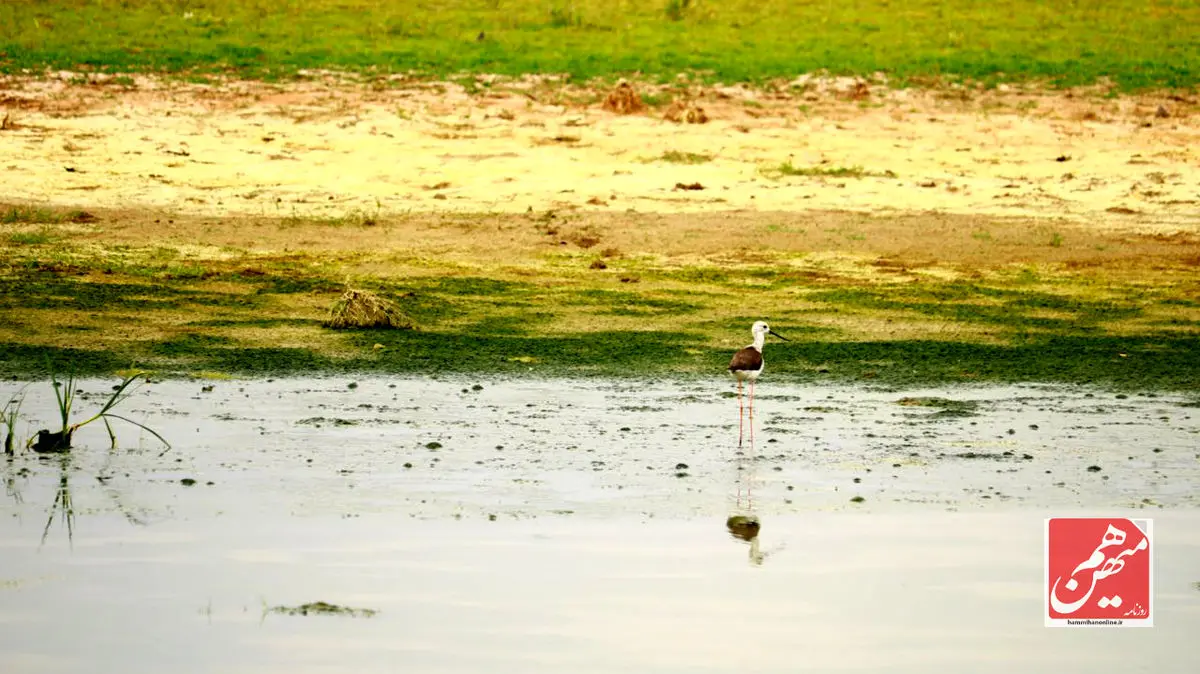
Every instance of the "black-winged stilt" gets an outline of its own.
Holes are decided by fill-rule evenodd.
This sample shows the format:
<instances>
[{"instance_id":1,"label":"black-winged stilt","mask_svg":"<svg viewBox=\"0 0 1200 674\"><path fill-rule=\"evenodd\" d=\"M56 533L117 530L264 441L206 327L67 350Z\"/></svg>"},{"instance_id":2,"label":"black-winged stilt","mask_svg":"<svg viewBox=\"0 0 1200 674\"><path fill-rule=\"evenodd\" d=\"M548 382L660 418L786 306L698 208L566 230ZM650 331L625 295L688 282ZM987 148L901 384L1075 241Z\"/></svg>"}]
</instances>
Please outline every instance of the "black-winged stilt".
<instances>
[{"instance_id":1,"label":"black-winged stilt","mask_svg":"<svg viewBox=\"0 0 1200 674\"><path fill-rule=\"evenodd\" d=\"M742 445L743 425L744 413L742 399L743 382L749 382L749 402L750 432L751 442L753 442L753 402L754 382L761 373L764 367L764 361L762 353L766 334L770 334L785 341L790 341L771 330L767 323L763 321L756 321L751 328L754 339L753 343L735 353L728 367L729 372L737 380L738 386L739 416L739 449Z\"/></svg>"}]
</instances>

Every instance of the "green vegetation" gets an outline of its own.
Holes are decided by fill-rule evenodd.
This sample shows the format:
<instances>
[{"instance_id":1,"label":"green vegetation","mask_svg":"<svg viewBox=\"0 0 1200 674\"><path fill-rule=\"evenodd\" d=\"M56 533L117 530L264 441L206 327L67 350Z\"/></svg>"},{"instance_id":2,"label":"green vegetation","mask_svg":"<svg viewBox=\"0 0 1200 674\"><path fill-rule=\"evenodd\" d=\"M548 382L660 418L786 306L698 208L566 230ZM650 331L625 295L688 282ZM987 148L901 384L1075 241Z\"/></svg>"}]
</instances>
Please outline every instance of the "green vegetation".
<instances>
[{"instance_id":1,"label":"green vegetation","mask_svg":"<svg viewBox=\"0 0 1200 674\"><path fill-rule=\"evenodd\" d=\"M93 274L108 262L75 257L71 275L34 269L0 282L0 311L17 318L16 332L0 338L0 374L39 377L50 367L104 375L135 361L164 374L210 372L250 375L310 374L316 372L484 372L516 374L634 376L722 373L732 349L748 340L748 325L760 316L741 302L748 287L776 326L794 341L770 345L773 378L811 381L855 380L891 384L920 382L1041 381L1184 390L1200 388L1200 341L1195 338L1197 304L1185 298L1188 286L1162 290L1122 284L1105 286L1098 296L1085 280L1014 274L977 281L924 280L899 284L852 285L848 280L752 265L725 268L715 275L695 267L659 267L647 262L612 260L607 271L588 272L583 258L529 277L447 276L429 261L398 276L358 279L413 320L419 329L332 330L322 326L341 287L324 275L354 262L314 259L307 264L265 265L253 275L208 262L203 280L169 277L149 269ZM145 332L129 332L124 317L135 309ZM79 334L106 335L84 349ZM874 331L879 324L896 334Z\"/></svg>"},{"instance_id":2,"label":"green vegetation","mask_svg":"<svg viewBox=\"0 0 1200 674\"><path fill-rule=\"evenodd\" d=\"M44 229L35 231L15 232L8 235L8 241L13 244L20 245L40 245L53 242L54 238L50 231Z\"/></svg>"},{"instance_id":3,"label":"green vegetation","mask_svg":"<svg viewBox=\"0 0 1200 674\"><path fill-rule=\"evenodd\" d=\"M300 375L335 372L480 373L554 375L643 376L690 374L720 375L732 349L711 345L717 335L731 335L744 328L748 318L728 321L728 329L677 333L625 329L582 334L530 329L484 319L452 331L362 330L332 348L319 333L319 319L300 323L315 342L310 346L257 346L248 341L176 337L153 342L127 342L99 350L0 342L0 372L15 376L36 376L43 373L37 362L45 358L72 365L89 374L105 374L134 358L154 365L163 375L212 371L242 375ZM848 341L842 331L814 332L808 340L771 346L772 377L784 380L819 381L867 381L893 385L947 382L1041 382L1085 383L1132 388L1194 390L1200 385L1200 344L1193 335L1172 331L1147 332L1131 335L1027 333L1003 343L984 343L951 335L918 339ZM233 333L262 326L248 318L226 326ZM776 320L792 335L807 333L802 323ZM457 310L487 311L482 302L471 307L460 304Z\"/></svg>"},{"instance_id":4,"label":"green vegetation","mask_svg":"<svg viewBox=\"0 0 1200 674\"><path fill-rule=\"evenodd\" d=\"M630 3L619 0L508 2L501 0L448 0L436 3L389 3L360 0L11 0L0 4L0 71L15 72L28 68L187 72L190 77L234 69L251 76L291 76L299 69L326 68L448 76L463 73L565 73L583 79L639 72L663 81L687 70L723 81L758 81L826 69L832 73L868 75L882 70L901 80L930 77L987 81L1036 78L1064 85L1085 84L1107 77L1124 89L1195 86L1200 72L1200 45L1193 28L1200 24L1200 3L1163 0L1092 2L1019 0L1007 3L949 2L734 0L719 2L676 0Z\"/></svg>"},{"instance_id":5,"label":"green vegetation","mask_svg":"<svg viewBox=\"0 0 1200 674\"><path fill-rule=\"evenodd\" d=\"M14 454L14 448L16 444L16 425L20 408L23 403L23 390L7 401L0 409L0 424L2 424L5 433L4 438L4 453L10 456Z\"/></svg>"},{"instance_id":6,"label":"green vegetation","mask_svg":"<svg viewBox=\"0 0 1200 674\"><path fill-rule=\"evenodd\" d=\"M128 398L131 393L130 387L135 381L144 376L143 372L135 372L124 377L121 383L113 387L113 391L99 411L92 416L80 422L70 423L76 392L76 375L69 374L64 381L59 381L52 364L50 367L50 375L60 416L61 426L59 431L52 432L44 430L40 431L36 437L29 440L36 452L64 452L70 449L73 434L80 428L98 420L103 421L113 447L117 447L117 440L111 426L111 420L120 420L138 427L148 432L169 448L170 444L157 432L141 423L115 413L114 409Z\"/></svg>"},{"instance_id":7,"label":"green vegetation","mask_svg":"<svg viewBox=\"0 0 1200 674\"><path fill-rule=\"evenodd\" d=\"M665 152L660 156L650 161L660 161L672 163L691 165L706 163L712 160L713 156L709 154L686 152L672 150Z\"/></svg>"},{"instance_id":8,"label":"green vegetation","mask_svg":"<svg viewBox=\"0 0 1200 674\"><path fill-rule=\"evenodd\" d=\"M776 167L761 169L762 174L772 177L785 177L790 176L813 177L850 178L877 177L895 177L891 172L880 173L867 171L859 166L846 167L840 166L823 166L801 167L794 166L790 161L786 161Z\"/></svg>"},{"instance_id":9,"label":"green vegetation","mask_svg":"<svg viewBox=\"0 0 1200 674\"><path fill-rule=\"evenodd\" d=\"M294 607L280 606L271 607L268 611L276 614L296 616L322 615L356 617L374 617L379 612L375 609L355 608L327 603L322 601L318 601Z\"/></svg>"},{"instance_id":10,"label":"green vegetation","mask_svg":"<svg viewBox=\"0 0 1200 674\"><path fill-rule=\"evenodd\" d=\"M661 216L506 215L490 214L439 216L389 214L374 225L353 227L285 218L215 231L192 226L196 238L178 241L154 235L153 222L109 220L81 234L74 224L44 225L49 242L35 247L0 239L0 376L39 377L68 370L81 376L117 373L133 362L162 375L274 375L364 371L421 373L444 372L590 376L720 376L733 350L746 344L752 321L763 317L794 341L770 345L771 377L783 380L906 383L1047 381L1149 389L1200 390L1200 301L1193 245L1150 238L1108 238L1064 226L1051 230L998 220L941 216L942 237L931 244L911 222L849 214L817 223L780 214L763 223L752 215L665 221ZM349 286L405 318L386 327L339 330L325 324ZM780 238L758 248L744 248L747 231ZM257 248L271 241L312 241L286 252ZM320 247L328 232L338 233L338 249ZM422 247L411 244L435 233L444 242ZM674 255L653 252L673 237ZM71 405L69 380L59 404ZM229 238L253 230L235 245Z\"/></svg>"},{"instance_id":11,"label":"green vegetation","mask_svg":"<svg viewBox=\"0 0 1200 674\"><path fill-rule=\"evenodd\" d=\"M72 221L87 221L91 216L82 211L62 211L48 208L13 205L0 209L0 224L54 224Z\"/></svg>"}]
</instances>

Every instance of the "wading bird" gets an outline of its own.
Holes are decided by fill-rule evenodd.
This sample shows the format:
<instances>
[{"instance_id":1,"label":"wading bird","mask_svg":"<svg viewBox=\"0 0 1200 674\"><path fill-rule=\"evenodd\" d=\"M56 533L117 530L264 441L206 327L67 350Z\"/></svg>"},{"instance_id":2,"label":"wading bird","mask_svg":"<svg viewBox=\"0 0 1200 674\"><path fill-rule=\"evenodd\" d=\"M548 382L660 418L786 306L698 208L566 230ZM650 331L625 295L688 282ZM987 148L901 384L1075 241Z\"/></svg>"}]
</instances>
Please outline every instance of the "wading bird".
<instances>
[{"instance_id":1,"label":"wading bird","mask_svg":"<svg viewBox=\"0 0 1200 674\"><path fill-rule=\"evenodd\" d=\"M756 379L761 373L764 367L764 361L762 353L766 334L770 334L785 341L790 341L771 330L766 322L758 321L752 325L753 343L735 353L728 367L730 374L737 380L738 386L739 416L739 449L742 445L744 408L742 401L742 394L743 382L749 381L749 410L751 443L753 440L753 414L754 384Z\"/></svg>"}]
</instances>

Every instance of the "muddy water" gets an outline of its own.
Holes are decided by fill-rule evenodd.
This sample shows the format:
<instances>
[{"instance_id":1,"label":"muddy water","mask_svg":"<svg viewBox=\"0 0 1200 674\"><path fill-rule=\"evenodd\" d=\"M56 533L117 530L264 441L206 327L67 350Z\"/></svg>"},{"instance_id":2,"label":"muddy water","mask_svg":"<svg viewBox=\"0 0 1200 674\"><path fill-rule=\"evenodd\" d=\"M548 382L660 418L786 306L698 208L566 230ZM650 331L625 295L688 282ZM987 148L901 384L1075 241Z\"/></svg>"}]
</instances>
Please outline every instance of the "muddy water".
<instances>
[{"instance_id":1,"label":"muddy water","mask_svg":"<svg viewBox=\"0 0 1200 674\"><path fill-rule=\"evenodd\" d=\"M737 450L737 403L723 380L660 382L391 378L343 379L160 382L142 387L124 410L173 440L166 455L150 435L118 425L121 448L110 452L103 427L80 430L70 459L19 456L3 467L7 492L0 516L0 650L4 672L154 672L501 671L1013 671L1194 671L1188 639L1200 628L1200 489L1200 411L1190 397L1037 386L902 390L761 385L756 401L754 446ZM1153 516L1156 534L1156 627L1147 630L1065 631L1041 627L1042 517L1083 513ZM264 609L319 601L380 611L372 618L278 615ZM51 425L55 410L47 385L27 389L25 433ZM763 527L753 544L729 535L725 519L733 513L757 515ZM78 412L93 410L112 381L86 381ZM54 506L65 484L73 518Z\"/></svg>"}]
</instances>

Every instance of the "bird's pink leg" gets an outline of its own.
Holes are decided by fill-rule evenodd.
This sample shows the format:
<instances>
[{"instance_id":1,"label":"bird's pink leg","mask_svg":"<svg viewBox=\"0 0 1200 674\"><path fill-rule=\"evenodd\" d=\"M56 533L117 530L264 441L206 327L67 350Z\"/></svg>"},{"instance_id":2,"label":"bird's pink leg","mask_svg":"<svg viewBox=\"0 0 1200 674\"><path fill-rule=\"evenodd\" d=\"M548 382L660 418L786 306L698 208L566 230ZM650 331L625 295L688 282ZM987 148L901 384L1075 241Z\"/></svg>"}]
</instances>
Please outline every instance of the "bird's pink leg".
<instances>
[{"instance_id":1,"label":"bird's pink leg","mask_svg":"<svg viewBox=\"0 0 1200 674\"><path fill-rule=\"evenodd\" d=\"M738 383L738 392L739 414L739 449L742 445L743 423L742 385L742 382L739 378Z\"/></svg>"},{"instance_id":2,"label":"bird's pink leg","mask_svg":"<svg viewBox=\"0 0 1200 674\"><path fill-rule=\"evenodd\" d=\"M749 410L750 432L750 436L751 446L753 446L754 440L754 418L753 414L754 404L754 380L751 380L749 386Z\"/></svg>"}]
</instances>

